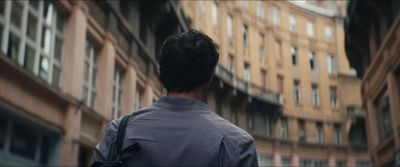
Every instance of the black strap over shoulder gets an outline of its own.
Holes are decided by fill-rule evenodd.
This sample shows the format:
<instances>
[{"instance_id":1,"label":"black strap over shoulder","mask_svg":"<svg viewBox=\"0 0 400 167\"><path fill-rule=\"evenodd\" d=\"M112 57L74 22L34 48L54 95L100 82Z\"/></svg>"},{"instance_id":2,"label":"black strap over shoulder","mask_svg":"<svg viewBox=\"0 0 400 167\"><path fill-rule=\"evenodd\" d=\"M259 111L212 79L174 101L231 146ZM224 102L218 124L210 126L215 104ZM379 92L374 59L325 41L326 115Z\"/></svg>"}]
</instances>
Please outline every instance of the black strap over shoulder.
<instances>
[{"instance_id":1,"label":"black strap over shoulder","mask_svg":"<svg viewBox=\"0 0 400 167\"><path fill-rule=\"evenodd\" d=\"M121 121L118 128L117 134L116 138L117 137L116 143L117 149L116 147L117 151L116 154L119 155L121 153L124 141L126 129L127 126L129 121L130 115L126 116L124 116Z\"/></svg>"}]
</instances>

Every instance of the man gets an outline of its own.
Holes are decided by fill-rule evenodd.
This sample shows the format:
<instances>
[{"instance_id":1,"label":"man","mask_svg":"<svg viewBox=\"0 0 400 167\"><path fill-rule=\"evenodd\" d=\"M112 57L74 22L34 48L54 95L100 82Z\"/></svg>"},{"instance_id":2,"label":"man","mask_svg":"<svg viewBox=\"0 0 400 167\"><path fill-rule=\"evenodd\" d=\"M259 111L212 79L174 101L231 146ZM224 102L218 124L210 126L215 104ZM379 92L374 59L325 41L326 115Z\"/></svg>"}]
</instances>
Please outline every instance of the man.
<instances>
[{"instance_id":1,"label":"man","mask_svg":"<svg viewBox=\"0 0 400 167\"><path fill-rule=\"evenodd\" d=\"M132 114L128 123L124 139L123 150L135 144L141 149L133 149L133 154L127 157L124 163L128 166L240 166L258 166L254 140L249 134L215 114L209 111L208 106L205 102L208 88L212 82L219 57L217 46L206 34L192 30L188 32L170 36L164 43L161 50L160 71L160 80L167 92L167 96L161 98L151 106L142 109ZM102 161L110 156L108 152L116 147L116 134L121 118L110 123L103 138L94 151L94 161Z\"/></svg>"}]
</instances>

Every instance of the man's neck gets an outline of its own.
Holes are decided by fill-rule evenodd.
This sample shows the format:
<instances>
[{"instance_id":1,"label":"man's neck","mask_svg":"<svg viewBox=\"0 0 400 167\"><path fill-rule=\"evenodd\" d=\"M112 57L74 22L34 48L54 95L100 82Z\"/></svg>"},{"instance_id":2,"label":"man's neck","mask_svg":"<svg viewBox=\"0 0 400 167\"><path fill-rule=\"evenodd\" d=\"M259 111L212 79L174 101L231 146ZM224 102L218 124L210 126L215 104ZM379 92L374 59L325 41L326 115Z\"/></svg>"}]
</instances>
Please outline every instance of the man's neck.
<instances>
[{"instance_id":1,"label":"man's neck","mask_svg":"<svg viewBox=\"0 0 400 167\"><path fill-rule=\"evenodd\" d=\"M180 93L176 92L171 92L167 94L167 96L176 97L180 97L193 99L205 102L205 100L204 91L196 90L194 90L190 92L178 92Z\"/></svg>"}]
</instances>

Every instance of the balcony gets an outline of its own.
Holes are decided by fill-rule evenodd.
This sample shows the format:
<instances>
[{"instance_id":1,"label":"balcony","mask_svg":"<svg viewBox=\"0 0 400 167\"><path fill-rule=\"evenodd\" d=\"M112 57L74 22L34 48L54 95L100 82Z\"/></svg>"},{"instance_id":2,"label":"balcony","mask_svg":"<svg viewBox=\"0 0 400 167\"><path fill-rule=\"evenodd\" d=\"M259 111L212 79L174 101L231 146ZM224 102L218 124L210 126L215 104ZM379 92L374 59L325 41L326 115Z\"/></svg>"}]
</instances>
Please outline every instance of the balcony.
<instances>
[{"instance_id":1,"label":"balcony","mask_svg":"<svg viewBox=\"0 0 400 167\"><path fill-rule=\"evenodd\" d=\"M269 90L262 89L253 85L250 83L237 78L234 74L220 64L218 64L216 68L216 77L226 84L229 85L235 89L246 94L250 97L276 106L280 106L281 104L279 100L279 94L273 92Z\"/></svg>"}]
</instances>

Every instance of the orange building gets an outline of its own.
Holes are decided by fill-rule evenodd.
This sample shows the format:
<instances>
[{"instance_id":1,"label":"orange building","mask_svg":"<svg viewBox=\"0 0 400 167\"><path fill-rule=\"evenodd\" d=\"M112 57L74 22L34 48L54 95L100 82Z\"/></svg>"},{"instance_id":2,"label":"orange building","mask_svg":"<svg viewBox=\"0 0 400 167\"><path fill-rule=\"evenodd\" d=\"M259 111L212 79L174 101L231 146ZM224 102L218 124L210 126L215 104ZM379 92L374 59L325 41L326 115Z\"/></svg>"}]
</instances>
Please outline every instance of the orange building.
<instances>
[{"instance_id":1,"label":"orange building","mask_svg":"<svg viewBox=\"0 0 400 167\"><path fill-rule=\"evenodd\" d=\"M364 113L361 109L360 82L355 76L355 72L349 66L344 50L344 30L343 32L345 2L335 1L295 2L289 1L181 1L184 13L188 18L192 28L200 30L211 36L220 47L220 63L217 69L217 79L208 99L209 104L214 111L246 130L255 137L259 156L259 163L263 166L370 166L365 129Z\"/></svg>"},{"instance_id":2,"label":"orange building","mask_svg":"<svg viewBox=\"0 0 400 167\"><path fill-rule=\"evenodd\" d=\"M129 114L146 105L150 104L163 93L156 73L157 63L156 53L162 41L169 35L187 28L182 16L178 14L179 8L176 3L169 1L162 2L94 1L0 1L0 159L0 166L87 166L90 160L92 151L102 135L102 130L109 121L122 115Z\"/></svg>"}]
</instances>

